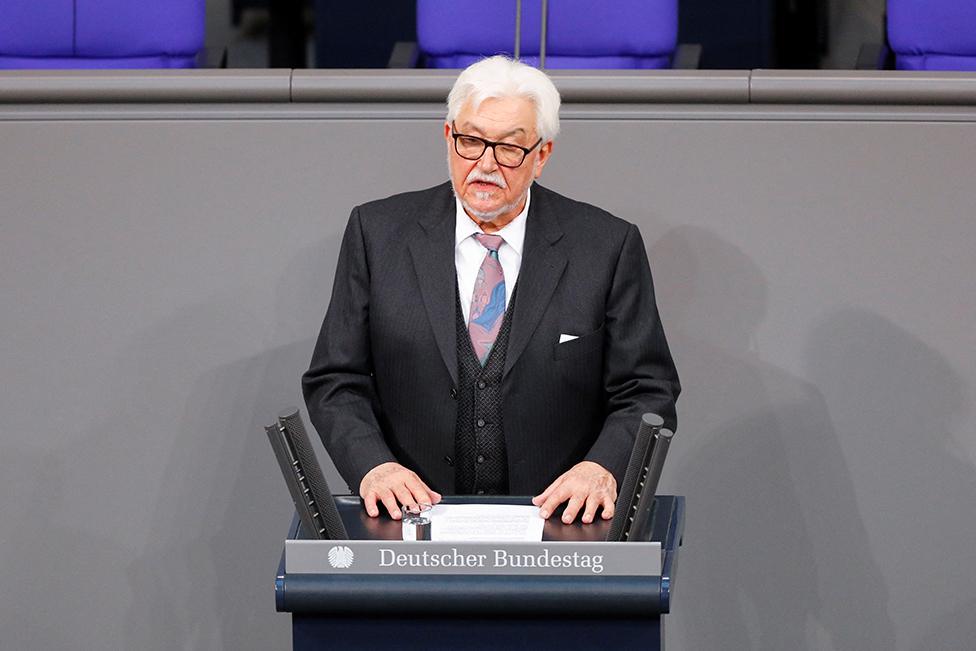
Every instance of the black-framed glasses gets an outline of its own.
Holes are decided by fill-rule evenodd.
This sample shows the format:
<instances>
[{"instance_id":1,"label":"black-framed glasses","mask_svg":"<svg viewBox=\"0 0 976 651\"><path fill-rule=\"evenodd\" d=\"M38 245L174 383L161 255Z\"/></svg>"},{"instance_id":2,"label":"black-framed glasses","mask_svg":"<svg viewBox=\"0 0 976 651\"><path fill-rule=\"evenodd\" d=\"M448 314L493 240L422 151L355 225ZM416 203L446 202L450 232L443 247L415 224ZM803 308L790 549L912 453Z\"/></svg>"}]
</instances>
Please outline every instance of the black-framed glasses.
<instances>
[{"instance_id":1,"label":"black-framed glasses","mask_svg":"<svg viewBox=\"0 0 976 651\"><path fill-rule=\"evenodd\" d=\"M455 149L458 155L467 160L479 160L488 148L492 148L495 160L499 165L510 168L516 168L522 165L526 156L542 143L542 137L530 147L526 148L515 144L490 141L476 136L457 133L455 125L452 120L452 135L455 145Z\"/></svg>"}]
</instances>

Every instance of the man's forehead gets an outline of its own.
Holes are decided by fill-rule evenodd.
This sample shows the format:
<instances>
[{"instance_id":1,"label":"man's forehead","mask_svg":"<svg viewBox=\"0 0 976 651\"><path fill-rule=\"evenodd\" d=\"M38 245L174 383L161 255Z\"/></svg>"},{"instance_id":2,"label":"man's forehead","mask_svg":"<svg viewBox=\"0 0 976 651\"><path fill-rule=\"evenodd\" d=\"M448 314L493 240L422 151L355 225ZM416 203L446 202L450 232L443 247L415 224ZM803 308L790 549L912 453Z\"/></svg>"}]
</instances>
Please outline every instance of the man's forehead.
<instances>
[{"instance_id":1,"label":"man's forehead","mask_svg":"<svg viewBox=\"0 0 976 651\"><path fill-rule=\"evenodd\" d=\"M459 132L470 133L477 135L491 136L495 138L501 138L525 135L530 133L530 128L524 128L520 126L513 126L494 122L480 121L476 119L470 120L463 120L455 122Z\"/></svg>"},{"instance_id":2,"label":"man's forehead","mask_svg":"<svg viewBox=\"0 0 976 651\"><path fill-rule=\"evenodd\" d=\"M517 136L534 132L536 127L535 107L530 100L517 97L487 98L475 108L470 102L465 104L458 113L454 122L459 130L476 131L483 135L506 136Z\"/></svg>"}]
</instances>

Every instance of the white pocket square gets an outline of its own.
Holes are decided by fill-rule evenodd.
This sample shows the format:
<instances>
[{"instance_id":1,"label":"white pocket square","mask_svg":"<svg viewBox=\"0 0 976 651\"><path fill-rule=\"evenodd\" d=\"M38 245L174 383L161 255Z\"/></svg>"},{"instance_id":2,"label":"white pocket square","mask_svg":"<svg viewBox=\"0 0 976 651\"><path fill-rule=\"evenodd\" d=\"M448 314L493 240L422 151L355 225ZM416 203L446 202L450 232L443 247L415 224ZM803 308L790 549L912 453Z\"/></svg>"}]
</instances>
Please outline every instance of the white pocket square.
<instances>
[{"instance_id":1,"label":"white pocket square","mask_svg":"<svg viewBox=\"0 0 976 651\"><path fill-rule=\"evenodd\" d=\"M577 339L578 339L578 335L564 334L560 334L559 341L560 344Z\"/></svg>"}]
</instances>

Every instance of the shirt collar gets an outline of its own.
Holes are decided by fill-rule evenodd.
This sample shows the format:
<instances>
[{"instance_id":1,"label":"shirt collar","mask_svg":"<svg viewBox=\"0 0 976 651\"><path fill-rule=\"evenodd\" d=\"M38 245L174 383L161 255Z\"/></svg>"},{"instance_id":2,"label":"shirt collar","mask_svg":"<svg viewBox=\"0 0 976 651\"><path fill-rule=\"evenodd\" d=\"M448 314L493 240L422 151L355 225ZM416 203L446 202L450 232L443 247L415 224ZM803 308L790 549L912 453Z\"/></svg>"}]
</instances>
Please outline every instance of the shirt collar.
<instances>
[{"instance_id":1,"label":"shirt collar","mask_svg":"<svg viewBox=\"0 0 976 651\"><path fill-rule=\"evenodd\" d=\"M526 224L531 198L531 188L527 190L525 204L521 212L508 224L494 234L500 235L508 245L512 247L518 255L522 256L526 228ZM463 207L459 198L455 195L456 213L456 221L455 244L456 248L464 240L470 237L474 234L483 232L479 226L468 216Z\"/></svg>"}]
</instances>

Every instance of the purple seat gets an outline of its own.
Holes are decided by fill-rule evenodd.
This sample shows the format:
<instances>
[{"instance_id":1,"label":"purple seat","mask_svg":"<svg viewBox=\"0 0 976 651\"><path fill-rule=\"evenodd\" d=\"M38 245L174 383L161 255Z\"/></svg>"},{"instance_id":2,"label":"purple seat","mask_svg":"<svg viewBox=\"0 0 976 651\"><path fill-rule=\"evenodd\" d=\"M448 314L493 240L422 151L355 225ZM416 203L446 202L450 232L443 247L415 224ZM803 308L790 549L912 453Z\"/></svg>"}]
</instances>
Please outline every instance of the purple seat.
<instances>
[{"instance_id":1,"label":"purple seat","mask_svg":"<svg viewBox=\"0 0 976 651\"><path fill-rule=\"evenodd\" d=\"M612 2L595 2L591 0L549 0L544 67L548 69L582 69L669 68L677 45L678 19L677 0L616 0ZM463 68L485 56L500 54L513 55L516 20L516 0L450 0L417 0L417 41L420 54L425 57L427 68ZM541 0L522 0L520 59L531 65L538 65L540 49Z\"/></svg>"},{"instance_id":2,"label":"purple seat","mask_svg":"<svg viewBox=\"0 0 976 651\"><path fill-rule=\"evenodd\" d=\"M976 3L971 0L888 0L887 7L889 44L895 56L895 68L905 70L976 70Z\"/></svg>"},{"instance_id":3,"label":"purple seat","mask_svg":"<svg viewBox=\"0 0 976 651\"><path fill-rule=\"evenodd\" d=\"M205 0L4 0L0 20L0 69L143 68L192 68L204 43Z\"/></svg>"}]
</instances>

